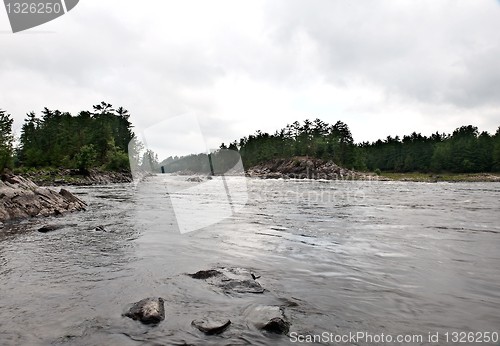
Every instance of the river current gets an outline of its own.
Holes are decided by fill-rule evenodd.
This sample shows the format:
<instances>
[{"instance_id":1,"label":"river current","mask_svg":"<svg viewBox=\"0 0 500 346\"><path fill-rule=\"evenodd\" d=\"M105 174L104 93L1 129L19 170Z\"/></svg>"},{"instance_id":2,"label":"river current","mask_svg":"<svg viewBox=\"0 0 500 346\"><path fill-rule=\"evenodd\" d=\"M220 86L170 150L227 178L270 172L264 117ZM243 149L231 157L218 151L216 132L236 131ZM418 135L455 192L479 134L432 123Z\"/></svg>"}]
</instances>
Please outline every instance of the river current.
<instances>
[{"instance_id":1,"label":"river current","mask_svg":"<svg viewBox=\"0 0 500 346\"><path fill-rule=\"evenodd\" d=\"M138 185L126 184L67 188L90 204L87 211L9 223L0 231L0 345L283 345L304 344L327 345L462 345L466 344L499 345L500 326L500 183L418 183L412 182L277 180L247 179L248 202L230 217L195 231L181 234L166 188L166 175L157 175ZM202 280L195 280L185 274L213 268L227 268L255 274L266 291L262 294L221 292ZM158 325L146 325L122 316L126 305L148 297L164 297L167 318ZM279 307L291 325L289 335L275 335L260 331L257 325L262 307ZM232 325L223 334L207 336L191 325L191 321L205 316L216 316L231 319ZM64 226L54 232L38 233L37 229L47 224ZM207 195L199 198L213 202L220 197ZM97 225L103 225L108 232L95 231ZM170 185L184 184L177 178Z\"/></svg>"}]
</instances>

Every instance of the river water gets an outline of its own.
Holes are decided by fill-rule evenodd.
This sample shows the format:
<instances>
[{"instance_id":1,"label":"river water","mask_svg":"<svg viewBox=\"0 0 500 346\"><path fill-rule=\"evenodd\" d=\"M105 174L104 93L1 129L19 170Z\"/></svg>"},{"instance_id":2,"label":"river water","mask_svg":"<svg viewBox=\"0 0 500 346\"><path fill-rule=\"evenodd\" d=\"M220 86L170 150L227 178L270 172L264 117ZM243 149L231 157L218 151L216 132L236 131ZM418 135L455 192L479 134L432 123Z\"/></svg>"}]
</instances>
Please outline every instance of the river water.
<instances>
[{"instance_id":1,"label":"river water","mask_svg":"<svg viewBox=\"0 0 500 346\"><path fill-rule=\"evenodd\" d=\"M166 175L158 175L143 183L67 188L89 203L88 211L7 224L0 232L0 345L290 345L294 344L395 345L437 345L492 344L500 342L484 342L500 333L500 183L416 183L412 182L279 180L247 179L248 202L232 216L196 231L181 234L166 189ZM202 280L196 280L184 274L220 267L261 276L257 281L267 290L262 294L224 293ZM165 298L166 319L157 326L145 325L122 316L126 305L147 297ZM256 326L263 307L281 307L291 326L288 336L263 333ZM232 321L230 328L220 335L206 336L191 325L191 321L205 316L225 317ZM46 224L63 225L59 230L43 234L36 230ZM104 225L108 232L94 231L97 225ZM218 196L202 196L212 203Z\"/></svg>"}]
</instances>

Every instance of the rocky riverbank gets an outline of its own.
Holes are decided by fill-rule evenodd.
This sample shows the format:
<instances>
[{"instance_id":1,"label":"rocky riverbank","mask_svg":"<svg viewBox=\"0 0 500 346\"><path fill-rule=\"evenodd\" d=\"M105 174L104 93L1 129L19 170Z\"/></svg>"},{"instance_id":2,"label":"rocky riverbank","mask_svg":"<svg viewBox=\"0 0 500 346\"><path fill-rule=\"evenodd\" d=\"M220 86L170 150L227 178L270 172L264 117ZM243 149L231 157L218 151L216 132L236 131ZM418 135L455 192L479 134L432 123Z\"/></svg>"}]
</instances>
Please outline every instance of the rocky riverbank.
<instances>
[{"instance_id":1,"label":"rocky riverbank","mask_svg":"<svg viewBox=\"0 0 500 346\"><path fill-rule=\"evenodd\" d=\"M4 174L0 183L0 221L25 218L29 217L44 216L55 214L61 214L74 211L86 210L87 203L75 196L70 192L62 188L59 193L50 189L37 186L34 182L21 176L11 176Z\"/></svg>"},{"instance_id":2,"label":"rocky riverbank","mask_svg":"<svg viewBox=\"0 0 500 346\"><path fill-rule=\"evenodd\" d=\"M492 182L500 182L500 173L442 173L438 174L434 173L420 173L416 172L402 173L395 173L383 172L379 178L383 178L387 180L414 182L427 182L431 183L444 182Z\"/></svg>"},{"instance_id":3,"label":"rocky riverbank","mask_svg":"<svg viewBox=\"0 0 500 346\"><path fill-rule=\"evenodd\" d=\"M78 169L62 169L54 171L50 171L40 170L36 172L23 173L18 175L26 179L29 179L39 186L51 186L74 185L84 186L85 185L95 185L115 183L128 183L133 181L132 174L129 170L123 170L119 172L114 172L106 171L96 168L82 171Z\"/></svg>"},{"instance_id":4,"label":"rocky riverbank","mask_svg":"<svg viewBox=\"0 0 500 346\"><path fill-rule=\"evenodd\" d=\"M303 157L295 157L290 159L277 159L263 163L250 168L246 172L246 176L267 179L321 179L334 180L338 179L347 180L366 180L389 181L426 182L432 183L439 182L500 182L500 173L444 173L440 174L411 172L407 173L395 173L383 172L379 175L372 173L367 173L346 169L337 165L331 161L325 161L313 158Z\"/></svg>"},{"instance_id":5,"label":"rocky riverbank","mask_svg":"<svg viewBox=\"0 0 500 346\"><path fill-rule=\"evenodd\" d=\"M306 157L295 157L291 159L277 159L263 163L250 168L246 172L246 176L270 179L276 179L280 178L287 179L326 179L330 180L341 179L366 180L371 179L376 179L375 175L347 169L339 166L332 161L325 161L314 158Z\"/></svg>"}]
</instances>

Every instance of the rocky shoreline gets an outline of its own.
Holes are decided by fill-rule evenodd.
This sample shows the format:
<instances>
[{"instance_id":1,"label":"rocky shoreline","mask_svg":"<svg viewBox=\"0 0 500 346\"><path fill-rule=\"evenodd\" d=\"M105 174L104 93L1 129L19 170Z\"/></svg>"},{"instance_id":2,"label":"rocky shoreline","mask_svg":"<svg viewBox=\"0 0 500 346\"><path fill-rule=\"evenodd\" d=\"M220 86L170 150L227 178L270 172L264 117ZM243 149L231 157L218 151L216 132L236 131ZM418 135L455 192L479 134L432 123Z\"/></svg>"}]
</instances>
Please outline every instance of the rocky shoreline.
<instances>
[{"instance_id":1,"label":"rocky shoreline","mask_svg":"<svg viewBox=\"0 0 500 346\"><path fill-rule=\"evenodd\" d=\"M105 171L97 168L93 168L88 170L70 169L60 169L57 171L46 171L42 170L35 172L23 173L17 175L32 181L39 186L58 186L69 185L84 186L117 183L129 183L133 181L132 173L128 170L123 170L119 172L115 172Z\"/></svg>"},{"instance_id":2,"label":"rocky shoreline","mask_svg":"<svg viewBox=\"0 0 500 346\"><path fill-rule=\"evenodd\" d=\"M334 180L341 179L364 180L372 180L377 179L376 175L343 168L339 166L332 161L324 161L319 159L307 157L295 157L291 159L277 159L257 165L246 170L246 177L256 177L268 179L317 179Z\"/></svg>"},{"instance_id":3,"label":"rocky shoreline","mask_svg":"<svg viewBox=\"0 0 500 346\"><path fill-rule=\"evenodd\" d=\"M75 196L70 192L62 188L59 193L47 188L40 187L30 180L26 179L21 176L11 176L4 174L0 183L0 221L4 221L24 218L62 214L68 212L86 210L87 203Z\"/></svg>"},{"instance_id":4,"label":"rocky shoreline","mask_svg":"<svg viewBox=\"0 0 500 346\"><path fill-rule=\"evenodd\" d=\"M255 177L263 179L313 179L336 180L366 180L389 181L414 182L425 182L429 183L444 182L500 182L500 174L488 173L480 173L438 174L418 173L414 172L406 173L389 173L385 172L379 175L346 169L337 165L331 161L325 161L313 158L301 157L295 157L290 159L277 159L256 165L248 169L244 174L248 177Z\"/></svg>"}]
</instances>

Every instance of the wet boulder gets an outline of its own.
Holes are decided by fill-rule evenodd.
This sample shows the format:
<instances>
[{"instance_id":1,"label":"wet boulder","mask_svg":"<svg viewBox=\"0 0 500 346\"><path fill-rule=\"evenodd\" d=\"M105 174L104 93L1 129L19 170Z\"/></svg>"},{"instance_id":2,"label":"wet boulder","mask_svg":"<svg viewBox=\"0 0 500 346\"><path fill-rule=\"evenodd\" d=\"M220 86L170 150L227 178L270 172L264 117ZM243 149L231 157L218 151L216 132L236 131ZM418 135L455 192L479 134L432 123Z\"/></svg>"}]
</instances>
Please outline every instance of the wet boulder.
<instances>
[{"instance_id":1,"label":"wet boulder","mask_svg":"<svg viewBox=\"0 0 500 346\"><path fill-rule=\"evenodd\" d=\"M220 271L214 270L201 270L193 274L186 274L189 276L195 279L202 279L204 280L222 274Z\"/></svg>"},{"instance_id":2,"label":"wet boulder","mask_svg":"<svg viewBox=\"0 0 500 346\"><path fill-rule=\"evenodd\" d=\"M49 232L54 231L62 227L63 226L53 225L46 225L38 229L38 232L45 233Z\"/></svg>"},{"instance_id":3,"label":"wet boulder","mask_svg":"<svg viewBox=\"0 0 500 346\"><path fill-rule=\"evenodd\" d=\"M288 333L290 325L287 321L284 315L283 309L278 306L254 305L249 307L248 307L244 314L248 321L252 322L256 328L272 333L280 334L284 334Z\"/></svg>"},{"instance_id":4,"label":"wet boulder","mask_svg":"<svg viewBox=\"0 0 500 346\"><path fill-rule=\"evenodd\" d=\"M165 319L164 299L160 297L158 298L146 298L139 301L140 302L133 303L123 315L146 324L156 324L160 322Z\"/></svg>"},{"instance_id":5,"label":"wet boulder","mask_svg":"<svg viewBox=\"0 0 500 346\"><path fill-rule=\"evenodd\" d=\"M45 233L53 231L64 228L76 227L78 225L76 224L61 224L57 225L45 225L38 229L38 232Z\"/></svg>"},{"instance_id":6,"label":"wet boulder","mask_svg":"<svg viewBox=\"0 0 500 346\"><path fill-rule=\"evenodd\" d=\"M193 274L186 274L195 279L199 279L206 280L208 284L219 288L225 293L262 293L266 290L255 280L260 277L255 276L252 272L242 268L227 268L221 267L216 269L204 270L199 271Z\"/></svg>"},{"instance_id":7,"label":"wet boulder","mask_svg":"<svg viewBox=\"0 0 500 346\"><path fill-rule=\"evenodd\" d=\"M290 326L288 322L286 322L283 318L279 317L274 317L267 324L266 323L262 329L272 333L281 334L287 334Z\"/></svg>"},{"instance_id":8,"label":"wet boulder","mask_svg":"<svg viewBox=\"0 0 500 346\"><path fill-rule=\"evenodd\" d=\"M229 279L228 282L222 283L221 286L227 293L233 291L239 293L262 293L266 290L257 282L253 280L233 280Z\"/></svg>"},{"instance_id":9,"label":"wet boulder","mask_svg":"<svg viewBox=\"0 0 500 346\"><path fill-rule=\"evenodd\" d=\"M231 322L229 319L211 318L205 318L201 319L192 321L192 325L204 333L208 335L219 334L226 330L230 326Z\"/></svg>"}]
</instances>

